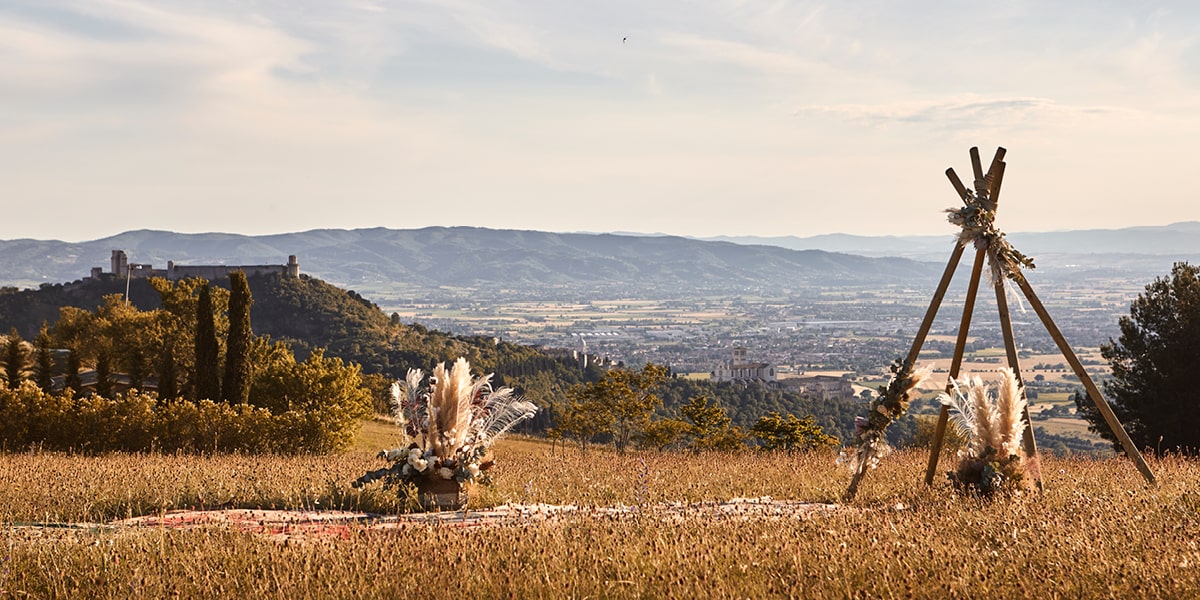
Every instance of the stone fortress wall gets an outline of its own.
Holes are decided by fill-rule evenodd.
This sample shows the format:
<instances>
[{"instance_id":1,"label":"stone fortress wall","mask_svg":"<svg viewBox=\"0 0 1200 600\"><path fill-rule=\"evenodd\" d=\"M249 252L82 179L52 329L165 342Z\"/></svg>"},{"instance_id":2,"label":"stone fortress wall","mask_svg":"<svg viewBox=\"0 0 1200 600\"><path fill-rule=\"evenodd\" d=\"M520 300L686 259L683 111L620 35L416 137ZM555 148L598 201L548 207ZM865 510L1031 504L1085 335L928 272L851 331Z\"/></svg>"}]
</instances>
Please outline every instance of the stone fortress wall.
<instances>
[{"instance_id":1,"label":"stone fortress wall","mask_svg":"<svg viewBox=\"0 0 1200 600\"><path fill-rule=\"evenodd\" d=\"M160 277L173 281L191 278L201 278L210 280L226 278L232 271L241 271L250 276L278 273L290 277L299 277L299 265L296 255L289 255L287 264L265 265L180 265L168 260L167 269L154 269L151 264L129 263L125 250L113 250L110 259L110 275L119 278L137 278ZM101 267L94 267L91 271L91 278L99 278L104 274Z\"/></svg>"}]
</instances>

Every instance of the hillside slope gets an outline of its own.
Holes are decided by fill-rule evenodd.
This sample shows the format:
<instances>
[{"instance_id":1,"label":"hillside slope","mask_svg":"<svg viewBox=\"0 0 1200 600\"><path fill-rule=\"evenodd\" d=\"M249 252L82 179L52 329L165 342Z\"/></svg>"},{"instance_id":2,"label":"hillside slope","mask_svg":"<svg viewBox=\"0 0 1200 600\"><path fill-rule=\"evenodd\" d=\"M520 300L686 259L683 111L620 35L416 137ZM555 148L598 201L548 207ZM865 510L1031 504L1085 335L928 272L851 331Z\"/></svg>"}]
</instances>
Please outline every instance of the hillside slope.
<instances>
[{"instance_id":1,"label":"hillside slope","mask_svg":"<svg viewBox=\"0 0 1200 600\"><path fill-rule=\"evenodd\" d=\"M291 278L274 275L248 277L253 298L251 316L254 333L290 343L301 355L316 347L327 348L327 354L362 364L367 373L383 373L398 377L412 367L428 369L435 363L465 356L480 369L495 370L502 360L512 364L545 358L543 354L534 349L488 338L464 337L428 330L416 324L405 325L389 318L376 306L359 295L311 277ZM15 327L24 338L33 339L43 322L52 325L57 320L60 308L68 306L92 310L100 305L105 294L125 294L126 282L109 277L68 284L47 285L35 290L18 291L10 289L0 292L0 331L6 332ZM144 278L129 281L129 301L141 310L152 310L162 306L158 294ZM228 279L215 281L216 286L228 287Z\"/></svg>"}]
</instances>

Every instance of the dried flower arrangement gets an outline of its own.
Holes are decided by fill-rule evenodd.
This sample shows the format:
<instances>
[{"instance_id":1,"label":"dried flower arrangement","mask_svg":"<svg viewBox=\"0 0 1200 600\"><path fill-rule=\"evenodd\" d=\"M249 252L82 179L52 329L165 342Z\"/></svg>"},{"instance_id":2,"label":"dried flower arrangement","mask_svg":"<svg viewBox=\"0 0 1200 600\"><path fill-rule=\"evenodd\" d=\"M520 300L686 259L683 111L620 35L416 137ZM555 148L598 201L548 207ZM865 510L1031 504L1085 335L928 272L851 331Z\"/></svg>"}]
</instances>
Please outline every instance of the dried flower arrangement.
<instances>
[{"instance_id":1,"label":"dried flower arrangement","mask_svg":"<svg viewBox=\"0 0 1200 600\"><path fill-rule=\"evenodd\" d=\"M1005 234L995 226L995 216L994 205L990 209L986 204L986 199L967 190L964 207L946 209L949 222L960 227L959 242L964 247L973 246L977 249L987 248L990 252L990 273L993 281L1015 277L1020 267L1031 269L1035 268L1033 259L1016 250L1005 238Z\"/></svg>"},{"instance_id":2,"label":"dried flower arrangement","mask_svg":"<svg viewBox=\"0 0 1200 600\"><path fill-rule=\"evenodd\" d=\"M967 447L959 453L958 468L948 476L957 488L988 496L1001 491L1015 492L1029 487L1037 477L1036 457L1027 460L1022 453L1022 437L1027 424L1024 415L1027 404L1021 385L1013 371L1006 368L1001 370L1001 378L994 396L978 377L968 378L961 387L955 382L953 393L939 395L939 401L950 408L953 422L969 441Z\"/></svg>"},{"instance_id":3,"label":"dried flower arrangement","mask_svg":"<svg viewBox=\"0 0 1200 600\"><path fill-rule=\"evenodd\" d=\"M392 414L404 434L404 447L380 452L379 457L392 463L387 467L369 472L354 482L356 488L381 479L385 488L403 488L405 483L452 489L468 483L489 483L486 471L494 464L490 455L490 445L518 423L533 416L538 408L506 387L492 390L491 375L472 377L467 359L459 358L449 370L443 363L435 367L426 387L423 383L424 373L418 369L409 369L406 380L392 384Z\"/></svg>"},{"instance_id":4,"label":"dried flower arrangement","mask_svg":"<svg viewBox=\"0 0 1200 600\"><path fill-rule=\"evenodd\" d=\"M891 451L884 436L885 429L893 421L903 416L915 394L916 388L931 375L931 369L927 367L915 370L910 362L898 359L889 367L893 375L888 385L879 387L876 397L871 401L868 416L855 418L855 442L853 446L843 449L838 458L838 464L847 464L852 473L858 475L877 466L880 459Z\"/></svg>"}]
</instances>

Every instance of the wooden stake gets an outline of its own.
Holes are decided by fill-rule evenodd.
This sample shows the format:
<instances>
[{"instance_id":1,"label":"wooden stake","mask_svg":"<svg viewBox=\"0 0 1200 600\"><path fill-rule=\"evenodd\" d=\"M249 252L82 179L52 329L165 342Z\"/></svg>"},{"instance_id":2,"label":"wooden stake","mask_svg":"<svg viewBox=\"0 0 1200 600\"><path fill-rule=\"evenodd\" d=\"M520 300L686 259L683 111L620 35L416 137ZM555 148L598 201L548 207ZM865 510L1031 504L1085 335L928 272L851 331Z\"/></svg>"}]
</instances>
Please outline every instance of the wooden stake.
<instances>
[{"instance_id":1,"label":"wooden stake","mask_svg":"<svg viewBox=\"0 0 1200 600\"><path fill-rule=\"evenodd\" d=\"M949 168L944 172L957 192L961 200L965 201L968 197L968 190L952 168Z\"/></svg>"},{"instance_id":2,"label":"wooden stake","mask_svg":"<svg viewBox=\"0 0 1200 600\"><path fill-rule=\"evenodd\" d=\"M995 277L994 285L997 299L997 304L1008 364L1019 382L1023 382L1015 343L1010 314L1007 302L1004 276L1000 275ZM1027 402L1022 414L1026 424L1023 434L1023 448L1027 458L1033 458L1037 456L1037 448ZM994 266L997 260L994 250L990 248L989 257ZM1040 475L1036 483L1040 491L1043 486ZM1021 387L1021 394L1025 395L1023 383ZM993 273L997 272L993 268Z\"/></svg>"},{"instance_id":3,"label":"wooden stake","mask_svg":"<svg viewBox=\"0 0 1200 600\"><path fill-rule=\"evenodd\" d=\"M960 322L959 333L945 391L950 394L954 386L952 380L958 377L960 370L970 323L979 286L986 249L977 250L964 307L964 312ZM990 206L989 210L995 211L998 203L998 197L1003 177L1005 165L1002 161L1007 151L1002 147L998 147L988 171L982 178L986 188L987 198L976 198L980 202L987 202ZM944 439L949 416L949 407L943 406L940 410L931 445L931 451L925 478L926 485L932 485ZM952 184L965 201L966 197L965 188L952 169L948 169L947 174ZM977 174L981 169L977 167L978 155L978 148L973 148L972 158L973 168Z\"/></svg>"},{"instance_id":4,"label":"wooden stake","mask_svg":"<svg viewBox=\"0 0 1200 600\"><path fill-rule=\"evenodd\" d=\"M976 198L983 198L988 196L988 186L985 181L983 171L983 163L979 162L979 148L971 148L971 169L974 174L974 188L976 188Z\"/></svg>"},{"instance_id":5,"label":"wooden stake","mask_svg":"<svg viewBox=\"0 0 1200 600\"><path fill-rule=\"evenodd\" d=\"M955 349L951 364L945 389L946 393L950 393L954 387L952 381L958 377L960 371L971 321L981 277L986 250L977 250L958 332ZM932 441L925 479L926 485L932 485L944 439L949 416L949 408L943 405L940 410Z\"/></svg>"},{"instance_id":6,"label":"wooden stake","mask_svg":"<svg viewBox=\"0 0 1200 600\"><path fill-rule=\"evenodd\" d=\"M907 361L914 365L942 302L946 292L960 261L964 250L961 245L956 243L945 270L929 306L908 353Z\"/></svg>"},{"instance_id":7,"label":"wooden stake","mask_svg":"<svg viewBox=\"0 0 1200 600\"><path fill-rule=\"evenodd\" d=\"M964 249L956 242L941 279L921 324L915 337L907 358L908 364L914 364L921 348L934 320L962 256ZM865 475L867 468L867 464L862 464L853 474L851 482L843 498L844 501L851 501L855 496L862 479Z\"/></svg>"},{"instance_id":8,"label":"wooden stake","mask_svg":"<svg viewBox=\"0 0 1200 600\"><path fill-rule=\"evenodd\" d=\"M1134 462L1140 472L1150 485L1156 484L1155 476L1107 402L1050 316L1034 291L1022 273L1018 270L1014 278L1017 283L1075 373L1087 390L1089 397L1103 416L1110 429L1117 437L1126 453Z\"/></svg>"},{"instance_id":9,"label":"wooden stake","mask_svg":"<svg viewBox=\"0 0 1200 600\"><path fill-rule=\"evenodd\" d=\"M994 212L998 203L999 189L1003 174L1004 165L1003 161L1006 151L1003 147L998 147L991 163L988 171L984 176L983 186L987 193L987 197L980 199L986 208Z\"/></svg>"},{"instance_id":10,"label":"wooden stake","mask_svg":"<svg viewBox=\"0 0 1200 600\"><path fill-rule=\"evenodd\" d=\"M985 177L983 171L978 147L972 147L969 152L971 160L975 182L983 182ZM976 183L977 191L978 193L978 183Z\"/></svg>"},{"instance_id":11,"label":"wooden stake","mask_svg":"<svg viewBox=\"0 0 1200 600\"><path fill-rule=\"evenodd\" d=\"M987 199L985 208L995 212L997 208L1000 191L1006 166L1005 162L998 162L993 164L993 168L988 175L990 179L989 186L989 195Z\"/></svg>"}]
</instances>

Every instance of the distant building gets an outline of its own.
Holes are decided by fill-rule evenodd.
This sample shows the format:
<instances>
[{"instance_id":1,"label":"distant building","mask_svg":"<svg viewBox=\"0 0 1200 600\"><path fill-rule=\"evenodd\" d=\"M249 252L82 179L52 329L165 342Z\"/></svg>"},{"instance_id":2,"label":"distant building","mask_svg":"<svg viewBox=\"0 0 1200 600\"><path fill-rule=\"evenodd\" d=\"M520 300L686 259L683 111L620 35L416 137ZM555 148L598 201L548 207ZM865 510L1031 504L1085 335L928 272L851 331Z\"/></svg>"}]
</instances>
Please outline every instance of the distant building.
<instances>
[{"instance_id":1,"label":"distant building","mask_svg":"<svg viewBox=\"0 0 1200 600\"><path fill-rule=\"evenodd\" d=\"M299 265L296 255L290 255L286 264L278 265L179 265L169 260L166 269L154 269L151 264L129 263L125 250L113 250L110 260L110 274L120 279L160 277L173 281L191 278L199 278L211 280L226 278L231 272L241 271L250 276L278 273L288 277L299 277ZM91 271L91 278L97 279L104 275L101 267L94 267Z\"/></svg>"},{"instance_id":2,"label":"distant building","mask_svg":"<svg viewBox=\"0 0 1200 600\"><path fill-rule=\"evenodd\" d=\"M785 379L779 381L781 387L787 390L797 392L814 399L824 400L843 399L854 397L853 386L849 380L844 378L826 375L815 375L811 376Z\"/></svg>"},{"instance_id":3,"label":"distant building","mask_svg":"<svg viewBox=\"0 0 1200 600\"><path fill-rule=\"evenodd\" d=\"M711 375L712 380L719 383L729 382L748 383L773 383L777 381L777 372L775 366L768 363L756 362L749 362L747 358L747 349L736 346L733 350L733 358L717 365Z\"/></svg>"}]
</instances>

